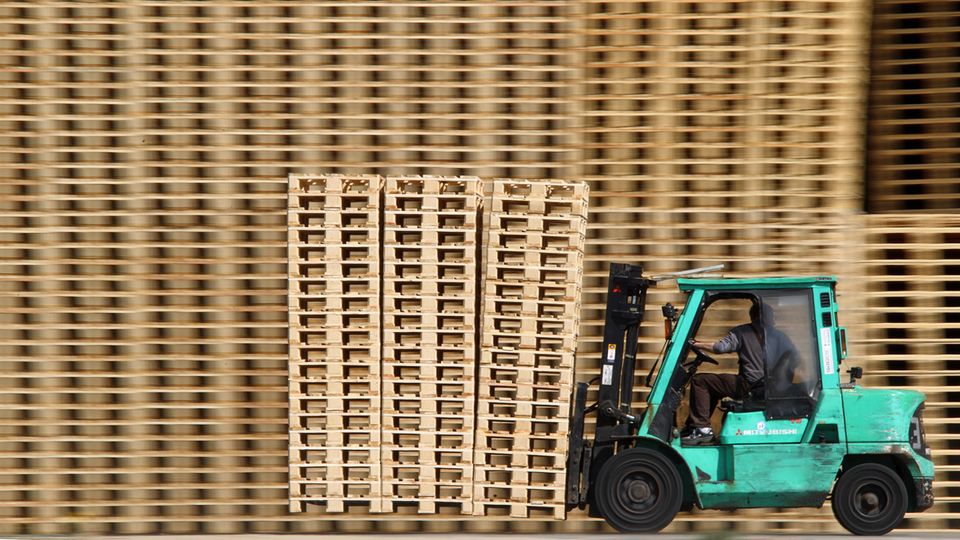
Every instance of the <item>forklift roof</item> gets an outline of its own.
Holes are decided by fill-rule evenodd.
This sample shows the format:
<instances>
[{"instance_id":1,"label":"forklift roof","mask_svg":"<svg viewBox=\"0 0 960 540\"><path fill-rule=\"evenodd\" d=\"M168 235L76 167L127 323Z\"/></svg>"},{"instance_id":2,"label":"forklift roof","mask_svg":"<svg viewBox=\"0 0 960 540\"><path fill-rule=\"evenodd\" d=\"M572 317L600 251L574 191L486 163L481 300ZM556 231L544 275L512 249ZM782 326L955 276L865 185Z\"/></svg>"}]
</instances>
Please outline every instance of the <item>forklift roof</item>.
<instances>
[{"instance_id":1,"label":"forklift roof","mask_svg":"<svg viewBox=\"0 0 960 540\"><path fill-rule=\"evenodd\" d=\"M835 284L837 280L835 276L816 276L814 277L775 277L732 279L688 279L682 278L677 280L680 290L687 291L698 289L721 290L781 289L786 288L808 288L816 285Z\"/></svg>"}]
</instances>

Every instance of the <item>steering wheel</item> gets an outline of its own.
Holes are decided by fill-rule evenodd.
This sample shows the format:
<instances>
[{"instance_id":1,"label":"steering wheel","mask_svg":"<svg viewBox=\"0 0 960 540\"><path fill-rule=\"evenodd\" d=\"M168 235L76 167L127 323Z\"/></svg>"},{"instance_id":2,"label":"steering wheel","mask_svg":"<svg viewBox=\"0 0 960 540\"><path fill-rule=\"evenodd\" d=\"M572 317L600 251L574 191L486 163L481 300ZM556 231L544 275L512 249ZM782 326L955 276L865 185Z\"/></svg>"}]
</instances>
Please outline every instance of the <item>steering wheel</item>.
<instances>
[{"instance_id":1,"label":"steering wheel","mask_svg":"<svg viewBox=\"0 0 960 540\"><path fill-rule=\"evenodd\" d=\"M698 366L703 363L711 363L715 365L720 365L717 361L705 353L700 349L694 346L694 339L689 339L688 343L690 347L695 353L695 357L694 361L691 365Z\"/></svg>"}]
</instances>

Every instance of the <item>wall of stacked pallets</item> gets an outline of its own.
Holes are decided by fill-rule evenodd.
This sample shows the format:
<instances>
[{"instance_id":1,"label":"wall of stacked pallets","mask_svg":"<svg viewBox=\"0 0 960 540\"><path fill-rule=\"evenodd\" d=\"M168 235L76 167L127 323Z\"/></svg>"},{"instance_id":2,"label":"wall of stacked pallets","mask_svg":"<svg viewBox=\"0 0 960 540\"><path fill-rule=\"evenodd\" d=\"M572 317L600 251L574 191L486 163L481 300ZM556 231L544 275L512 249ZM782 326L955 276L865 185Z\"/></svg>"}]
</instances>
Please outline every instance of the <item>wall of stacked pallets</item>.
<instances>
[{"instance_id":1,"label":"wall of stacked pallets","mask_svg":"<svg viewBox=\"0 0 960 540\"><path fill-rule=\"evenodd\" d=\"M272 2L8 2L0 5L0 239L0 396L2 412L0 532L7 534L367 531L501 531L600 530L594 522L447 521L322 519L288 512L286 189L288 172L311 171L588 179L591 192L578 380L596 375L605 261L643 261L654 273L725 261L731 274L862 273L851 264L864 225L846 214L863 207L859 163L868 163L867 196L894 194L887 211L918 209L951 212L952 111L955 7L941 0L875 0L873 38L866 40L867 3L842 1L608 2L563 0ZM871 233L870 308L847 309L860 297L849 279L842 284L843 317L858 350L892 363L899 349L878 349L901 339L904 323L896 319L862 326L902 294L900 273L920 275L952 292L952 274L919 254L915 263L883 265L883 258L924 250L923 229L937 232L942 216L909 217L913 233ZM828 510L817 512L748 512L682 517L675 530L836 530ZM908 520L913 529L957 529L956 435L952 422L938 421L929 428L940 468L936 508ZM873 52L869 159L859 152L867 41ZM924 370L927 387L952 407L957 382L947 372ZM908 361L871 376L870 383L898 382L925 362ZM952 350L931 332L914 343L947 363ZM659 329L644 332L642 361L657 354ZM652 310L674 296L660 288L649 299ZM944 305L939 318L947 328L952 305ZM940 308L923 307L928 325ZM921 313L892 305L907 318ZM944 244L944 261L957 258Z\"/></svg>"},{"instance_id":2,"label":"wall of stacked pallets","mask_svg":"<svg viewBox=\"0 0 960 540\"><path fill-rule=\"evenodd\" d=\"M482 320L483 324L478 388L474 491L476 515L491 516L564 518L565 475L568 426L580 313L580 288L587 213L588 187L584 183L495 180L492 186L487 227Z\"/></svg>"},{"instance_id":3,"label":"wall of stacked pallets","mask_svg":"<svg viewBox=\"0 0 960 540\"><path fill-rule=\"evenodd\" d=\"M255 78L284 63L277 54L256 54L256 67L242 51L240 10L220 5L209 9L173 2L146 3L84 2L30 4L5 2L0 7L0 123L0 213L3 217L0 365L3 424L0 529L4 534L241 532L250 523L286 512L287 438L285 176L290 162L304 159L279 150L286 135L274 132L284 122L269 116L280 106Z\"/></svg>"},{"instance_id":4,"label":"wall of stacked pallets","mask_svg":"<svg viewBox=\"0 0 960 540\"><path fill-rule=\"evenodd\" d=\"M577 150L569 110L574 71L569 1L509 3L279 2L253 4L231 0L187 3L176 0L68 2L0 4L0 124L0 208L3 214L0 299L5 325L0 331L0 395L4 401L4 495L10 504L0 507L0 531L7 533L210 533L331 531L344 525L288 512L286 175L300 171L374 172L385 164L398 173L515 175L525 177L570 177ZM393 521L368 527L418 531L418 523Z\"/></svg>"},{"instance_id":5,"label":"wall of stacked pallets","mask_svg":"<svg viewBox=\"0 0 960 540\"><path fill-rule=\"evenodd\" d=\"M377 513L381 507L381 442L380 219L382 178L375 175L350 176L332 175L316 176L290 175L288 227L290 353L290 505L292 511L304 511L306 503L322 503L328 513L346 512L348 503Z\"/></svg>"},{"instance_id":6,"label":"wall of stacked pallets","mask_svg":"<svg viewBox=\"0 0 960 540\"><path fill-rule=\"evenodd\" d=\"M476 317L481 188L478 177L399 176L387 177L384 191L383 322L383 440L382 455L384 511L402 512L407 506L423 514L448 513L471 514L472 502L477 330Z\"/></svg>"}]
</instances>

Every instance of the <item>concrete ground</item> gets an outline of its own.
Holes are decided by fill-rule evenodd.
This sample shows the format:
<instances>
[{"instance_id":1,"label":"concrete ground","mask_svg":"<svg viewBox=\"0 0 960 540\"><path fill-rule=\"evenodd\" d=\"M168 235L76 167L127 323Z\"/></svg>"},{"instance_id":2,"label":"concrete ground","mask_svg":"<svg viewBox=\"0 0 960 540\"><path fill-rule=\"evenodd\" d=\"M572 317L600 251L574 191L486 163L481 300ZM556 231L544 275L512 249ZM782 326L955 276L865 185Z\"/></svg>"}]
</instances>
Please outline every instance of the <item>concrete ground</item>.
<instances>
[{"instance_id":1,"label":"concrete ground","mask_svg":"<svg viewBox=\"0 0 960 540\"><path fill-rule=\"evenodd\" d=\"M400 534L396 535L379 533L367 535L360 534L340 535L303 535L299 534L281 535L190 535L136 536L110 536L108 540L290 540L294 538L298 540L366 540L379 537L383 540L580 540L588 536L592 540L765 540L770 538L785 539L799 538L807 540L868 538L845 534L802 534L792 533L779 535L763 534L740 535L733 533L669 534L634 535L626 534L544 534L540 535L526 534ZM899 532L895 531L882 537L868 537L889 540L955 540L960 537L960 533L945 533Z\"/></svg>"}]
</instances>

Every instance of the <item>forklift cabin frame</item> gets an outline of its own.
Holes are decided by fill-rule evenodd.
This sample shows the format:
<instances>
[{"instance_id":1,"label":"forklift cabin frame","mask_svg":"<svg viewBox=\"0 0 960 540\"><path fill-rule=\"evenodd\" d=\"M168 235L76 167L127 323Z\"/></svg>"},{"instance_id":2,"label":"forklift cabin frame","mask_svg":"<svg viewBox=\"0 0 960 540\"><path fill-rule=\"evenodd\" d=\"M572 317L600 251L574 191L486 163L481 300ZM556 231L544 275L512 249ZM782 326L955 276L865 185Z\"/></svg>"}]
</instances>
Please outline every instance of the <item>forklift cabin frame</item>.
<instances>
[{"instance_id":1,"label":"forklift cabin frame","mask_svg":"<svg viewBox=\"0 0 960 540\"><path fill-rule=\"evenodd\" d=\"M690 353L691 345L684 339L678 342L676 338L693 336L702 322L704 311L714 302L724 298L749 298L763 308L763 295L769 291L798 290L810 296L810 315L834 327L835 316L832 299L835 279L831 277L703 280L678 279L680 290L688 294L686 306L668 336L662 355L650 371L659 368L647 398L647 407L642 415L634 414L630 403L633 390L639 330L643 317L648 288L656 285L657 279L643 277L640 266L613 263L610 269L598 400L594 405L586 406L587 383L578 383L575 389L569 443L568 470L566 492L568 508L584 507L593 500L591 491L605 462L615 455L620 444L634 445L641 437L652 437L667 445L677 446L676 412L682 402L685 389L699 364L698 360L686 364L682 362ZM788 403L782 407L763 406L763 415L769 420L810 417L824 388L824 378L818 373L815 394L805 403ZM597 411L596 434L592 441L584 440L584 415ZM840 343L819 344L822 351L829 351L831 356L841 349ZM813 294L830 294L829 302L813 302ZM834 373L839 358L831 358Z\"/></svg>"}]
</instances>

